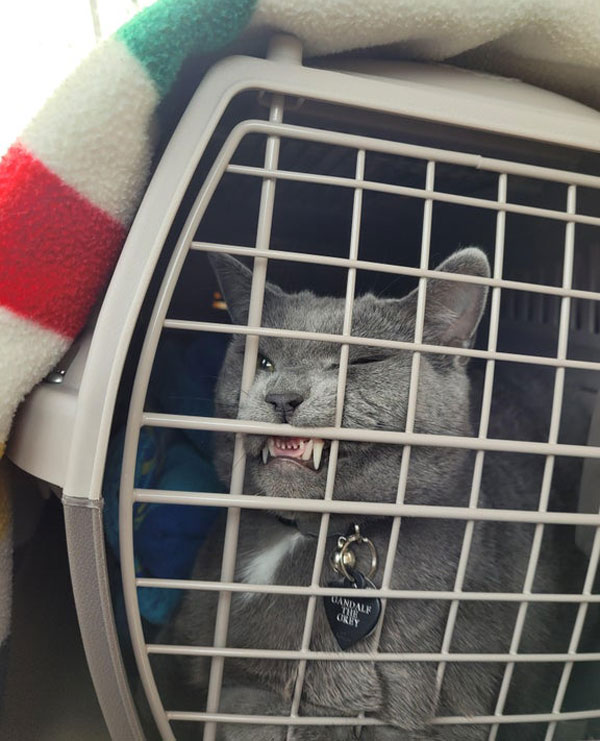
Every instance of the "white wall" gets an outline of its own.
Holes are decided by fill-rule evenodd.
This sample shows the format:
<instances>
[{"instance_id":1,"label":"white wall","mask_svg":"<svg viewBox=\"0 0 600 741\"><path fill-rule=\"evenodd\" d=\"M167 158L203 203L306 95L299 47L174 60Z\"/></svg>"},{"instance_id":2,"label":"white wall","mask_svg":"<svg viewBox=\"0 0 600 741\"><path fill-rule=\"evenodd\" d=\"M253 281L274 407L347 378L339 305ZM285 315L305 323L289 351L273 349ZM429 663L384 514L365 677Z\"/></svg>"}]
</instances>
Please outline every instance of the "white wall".
<instances>
[{"instance_id":1,"label":"white wall","mask_svg":"<svg viewBox=\"0 0 600 741\"><path fill-rule=\"evenodd\" d=\"M139 9L150 4L155 0L0 0L0 156L6 150L64 77L68 75L101 38L108 36Z\"/></svg>"}]
</instances>

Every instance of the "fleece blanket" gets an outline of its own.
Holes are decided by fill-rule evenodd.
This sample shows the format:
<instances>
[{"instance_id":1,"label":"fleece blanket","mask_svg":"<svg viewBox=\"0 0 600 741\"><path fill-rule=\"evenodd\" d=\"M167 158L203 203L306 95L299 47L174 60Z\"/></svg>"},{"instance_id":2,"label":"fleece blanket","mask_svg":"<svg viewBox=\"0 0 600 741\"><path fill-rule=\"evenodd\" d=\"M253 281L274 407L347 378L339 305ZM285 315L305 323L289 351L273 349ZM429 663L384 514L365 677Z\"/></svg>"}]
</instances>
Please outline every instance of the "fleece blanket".
<instances>
[{"instance_id":1,"label":"fleece blanket","mask_svg":"<svg viewBox=\"0 0 600 741\"><path fill-rule=\"evenodd\" d=\"M301 38L307 55L319 55L367 47L403 58L441 60L513 76L562 92L595 107L600 107L600 11L596 0L374 0L367 3L341 0L158 0L97 47L50 98L0 163L0 457L18 404L58 361L82 327L109 278L146 185L156 140L152 133L156 109L172 87L182 63L190 54L218 52L240 36L247 30L264 27L289 32Z\"/></svg>"},{"instance_id":2,"label":"fleece blanket","mask_svg":"<svg viewBox=\"0 0 600 741\"><path fill-rule=\"evenodd\" d=\"M301 39L306 55L320 55L372 47L373 53L410 59L444 61L519 78L570 96L595 107L600 107L600 11L595 0L370 0L158 0L97 47L52 96L0 162L0 453L1 458L17 405L60 359L82 327L107 283L148 180L156 142L153 132L157 108L171 89L185 59L192 54L219 54L235 39L243 50L245 32L263 28L290 32ZM8 632L9 579L0 580L0 648ZM10 532L9 512L0 493L0 535ZM0 553L0 570L5 577L10 571L9 553L3 548Z\"/></svg>"}]
</instances>

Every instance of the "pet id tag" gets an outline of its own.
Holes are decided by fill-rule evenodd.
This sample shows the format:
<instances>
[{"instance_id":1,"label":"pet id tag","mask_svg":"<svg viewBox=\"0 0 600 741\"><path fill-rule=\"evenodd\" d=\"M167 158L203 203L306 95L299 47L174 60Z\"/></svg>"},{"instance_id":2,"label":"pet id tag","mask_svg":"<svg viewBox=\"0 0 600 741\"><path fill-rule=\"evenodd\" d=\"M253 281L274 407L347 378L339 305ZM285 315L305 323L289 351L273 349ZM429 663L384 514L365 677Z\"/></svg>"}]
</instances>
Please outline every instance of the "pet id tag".
<instances>
[{"instance_id":1,"label":"pet id tag","mask_svg":"<svg viewBox=\"0 0 600 741\"><path fill-rule=\"evenodd\" d=\"M338 596L333 595L324 597L324 607L329 624L339 646L344 650L371 634L377 623L381 613L381 602L379 598ZM347 538L339 538L337 548L332 557L332 565L335 571L343 575L343 580L338 580L328 583L329 587L346 588L353 587L357 589L375 588L370 579L377 569L377 554L371 541L361 535L359 527L354 525L355 533ZM367 577L355 567L356 558L352 550L353 545L368 545L371 555L371 569Z\"/></svg>"}]
</instances>

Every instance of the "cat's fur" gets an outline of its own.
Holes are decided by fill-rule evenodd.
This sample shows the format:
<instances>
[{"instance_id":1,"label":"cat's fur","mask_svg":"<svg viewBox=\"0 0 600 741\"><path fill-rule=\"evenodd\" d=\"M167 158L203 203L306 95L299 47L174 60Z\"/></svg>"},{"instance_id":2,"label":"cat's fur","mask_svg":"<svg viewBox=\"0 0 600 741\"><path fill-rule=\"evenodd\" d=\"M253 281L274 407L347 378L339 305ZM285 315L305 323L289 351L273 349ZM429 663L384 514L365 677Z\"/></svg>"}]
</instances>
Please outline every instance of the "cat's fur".
<instances>
[{"instance_id":1,"label":"cat's fur","mask_svg":"<svg viewBox=\"0 0 600 741\"><path fill-rule=\"evenodd\" d=\"M311 662L307 665L300 714L356 716L360 711L387 723L387 727L365 727L360 737L366 740L487 739L489 726L429 726L432 715L493 714L504 664L447 664L439 705L435 705L436 662ZM334 424L340 345L321 342L260 338L260 352L274 363L274 372L258 369L250 391L239 396L245 339L236 335L229 348L216 390L217 415L272 423L283 421L275 406L264 399L267 394L293 391L305 398L290 418L294 426L320 427ZM283 512L295 525L283 523L273 512L242 511L235 578L239 581L310 586L320 515ZM412 353L350 346L343 427L404 431ZM455 356L421 355L415 432L448 435L474 435L479 424L480 379L469 377L465 362ZM390 587L397 589L453 590L466 524L461 520L403 518ZM521 592L534 530L533 525L476 523L464 590ZM301 596L233 594L227 646L300 649L308 600ZM221 709L224 713L289 714L296 677L296 661L226 659ZM411 449L405 502L432 505L467 506L471 489L475 453L459 449L416 446ZM333 499L387 502L396 501L402 446L341 442ZM487 289L477 284L428 280L423 341L462 347L471 345L485 306ZM450 601L392 600L388 602L379 649L383 652L440 652ZM536 510L539 499L543 458L487 454L478 506ZM272 460L267 466L260 460L265 437L246 436L245 494L322 499L327 478L328 448L319 472ZM454 652L508 652L518 607L516 603L462 601L450 650ZM307 291L292 296L269 284L265 293L262 326L338 333L342 332L344 299L318 297ZM548 384L538 374L520 401L506 395L498 381L488 436L544 440ZM414 340L417 291L402 299L382 299L369 294L355 299L352 335L410 341ZM572 613L557 605L530 606L520 651L566 650L566 637L572 626ZM507 712L549 711L558 665L517 666ZM191 592L170 631L172 642L212 646L217 594ZM578 559L569 541L546 535L534 589L567 592ZM212 258L233 322L246 324L252 273L231 257L221 256ZM373 582L380 586L392 519L333 516L321 580L323 585L335 577L328 560L338 535L357 522L376 547L381 563ZM469 247L454 254L437 269L488 277L488 260L481 250ZM209 658L183 659L183 672L197 709L202 709L210 664ZM222 533L220 529L198 556L193 578L219 580ZM219 739L286 739L286 727L221 725ZM311 640L312 650L340 652L318 597ZM295 739L352 739L355 731L350 727L297 727ZM233 436L221 434L217 443L216 467L226 485L231 476ZM541 727L520 726L501 731L500 739L538 739ZM373 637L366 637L348 651L367 652L373 648ZM368 356L379 358L377 362L355 362ZM526 414L518 409L529 398Z\"/></svg>"}]
</instances>

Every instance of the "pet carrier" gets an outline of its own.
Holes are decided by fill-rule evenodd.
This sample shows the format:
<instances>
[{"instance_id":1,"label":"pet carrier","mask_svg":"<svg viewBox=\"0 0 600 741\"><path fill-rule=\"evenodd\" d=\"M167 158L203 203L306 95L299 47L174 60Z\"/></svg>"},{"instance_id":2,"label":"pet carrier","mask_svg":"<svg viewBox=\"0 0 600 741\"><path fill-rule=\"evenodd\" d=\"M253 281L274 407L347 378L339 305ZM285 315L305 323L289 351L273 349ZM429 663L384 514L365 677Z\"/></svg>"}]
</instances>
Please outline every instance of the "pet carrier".
<instances>
[{"instance_id":1,"label":"pet carrier","mask_svg":"<svg viewBox=\"0 0 600 741\"><path fill-rule=\"evenodd\" d=\"M53 486L64 504L73 585L89 666L111 735L114 739L143 738L132 689L140 683L162 739L177 738L181 722L193 723L206 740L215 738L219 724L260 724L287 729L323 725L371 733L384 722L363 712L337 717L300 714L307 666L316 661L385 661L434 662L438 694L452 662L495 662L503 667L493 706L480 714L435 715L431 728L484 728L487 739L513 738L509 729L535 725L544 740L598 738L600 673L594 673L600 654L582 646L600 597L594 586L599 554L600 365L599 112L517 81L442 66L342 58L303 65L298 41L281 35L273 38L268 59L233 57L220 62L205 75L170 141L150 183L93 326L21 409L8 452L15 464ZM214 416L210 400L227 335L246 338L242 393L252 386L260 337L324 340L340 347L336 425L308 432L332 443L327 464L335 469L339 441L365 440L404 447L396 502L348 502L336 498L333 474L321 501L258 497L243 492L243 434L286 435L282 427ZM412 656L379 652L319 652L311 649L311 629L322 597L336 592L321 581L329 512L390 518L390 544L373 597L444 602L447 614L441 646ZM490 257L491 277L453 274L453 281L489 286L488 309L475 346L443 349L480 365L485 382L476 435L423 435L414 425L420 357L441 351L423 339L424 290L439 261L463 245L482 247ZM413 352L407 421L400 431L352 429L341 426L348 350L369 340L351 334L354 297L366 291L398 297L417 285L420 306L414 343L388 342L386 346ZM307 585L275 585L258 572L251 583L236 581L236 542L241 512L274 509L287 514L299 509L323 515L312 582ZM182 505L201 515L193 526L202 529L218 507L228 512L219 581L188 580L142 567L140 522L152 510L174 523ZM465 523L452 587L445 589L391 590L390 556L402 536L401 521L431 517ZM295 650L250 648L228 644L229 606L238 593L294 595L304 604L303 631ZM465 584L473 538L480 523L495 521L528 528L531 538L520 591L469 592ZM287 714L219 711L224 663L253 656L293 663L296 671ZM549 374L551 393L540 402L547 424L539 440L489 436L496 366L504 364ZM472 482L462 507L414 503L404 497L412 447L427 446L475 450ZM316 294L346 296L343 332L334 335L260 326L266 278L286 290L312 289ZM140 604L149 594L174 606L181 589L218 595L213 643L203 646L172 645L155 641ZM485 457L512 455L543 461L537 509L488 509L477 506ZM236 462L229 492L221 492L207 459L192 471L190 487L176 480L189 461L175 462L171 479L144 478L154 460L182 439L205 442L217 431L236 435ZM453 633L463 602L471 600L511 603L515 610L510 643L504 652L454 651ZM150 659L157 656L210 657L211 666L205 705L189 710L163 704ZM543 538L560 528L573 530L586 563L584 579L565 595L535 589ZM247 323L231 325L206 255L228 253L254 265ZM521 650L526 616L550 601L568 607L570 638L561 651L536 655ZM546 712L506 713L513 675L533 661L540 672L560 668ZM569 512L551 508L550 489L561 462L572 463L574 487ZM113 500L109 521L102 513L109 477L107 460L114 442L114 470L122 469L119 517ZM114 546L119 534L122 581L108 576L106 538ZM123 593L129 630L117 629L113 607ZM169 532L170 549L180 548L175 530Z\"/></svg>"}]
</instances>

